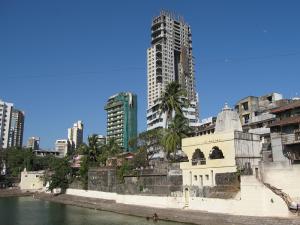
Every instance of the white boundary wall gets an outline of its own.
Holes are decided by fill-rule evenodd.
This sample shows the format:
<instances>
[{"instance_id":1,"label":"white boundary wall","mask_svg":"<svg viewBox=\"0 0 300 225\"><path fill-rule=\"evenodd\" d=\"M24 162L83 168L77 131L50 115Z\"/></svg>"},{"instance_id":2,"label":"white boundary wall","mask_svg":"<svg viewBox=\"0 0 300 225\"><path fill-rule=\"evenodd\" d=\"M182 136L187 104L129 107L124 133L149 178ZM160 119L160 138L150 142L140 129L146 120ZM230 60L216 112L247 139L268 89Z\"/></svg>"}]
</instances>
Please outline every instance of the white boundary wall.
<instances>
[{"instance_id":1,"label":"white boundary wall","mask_svg":"<svg viewBox=\"0 0 300 225\"><path fill-rule=\"evenodd\" d=\"M186 209L212 212L238 215L257 216L287 217L291 216L291 215L284 201L252 176L244 176L241 181L241 200L231 199L218 199L212 198L190 197L188 201L188 206ZM160 208L173 208L184 209L185 201L184 197L168 197L152 196L130 195L120 195L116 193L89 191L74 189L68 189L66 193L67 194L85 197L97 198L110 200L114 200L118 203L137 205Z\"/></svg>"},{"instance_id":2,"label":"white boundary wall","mask_svg":"<svg viewBox=\"0 0 300 225\"><path fill-rule=\"evenodd\" d=\"M298 201L300 202L300 165L298 164L290 165L289 163L283 162L274 162L270 163L263 163L261 166L262 178L264 182L268 183L277 188L282 189L282 191L289 195L293 200Z\"/></svg>"}]
</instances>

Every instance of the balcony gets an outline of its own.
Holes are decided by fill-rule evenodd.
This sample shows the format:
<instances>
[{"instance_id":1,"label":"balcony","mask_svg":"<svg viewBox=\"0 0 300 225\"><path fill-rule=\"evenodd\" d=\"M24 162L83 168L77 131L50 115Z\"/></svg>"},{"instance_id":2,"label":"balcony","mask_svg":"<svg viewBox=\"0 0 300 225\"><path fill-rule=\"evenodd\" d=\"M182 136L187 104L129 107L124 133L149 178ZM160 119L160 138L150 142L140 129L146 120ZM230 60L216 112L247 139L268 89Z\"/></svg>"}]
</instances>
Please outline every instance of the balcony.
<instances>
[{"instance_id":1,"label":"balcony","mask_svg":"<svg viewBox=\"0 0 300 225\"><path fill-rule=\"evenodd\" d=\"M255 116L251 118L250 118L248 123L257 123L269 120L273 120L276 116L273 114L265 113L267 114L263 114L256 116Z\"/></svg>"},{"instance_id":2,"label":"balcony","mask_svg":"<svg viewBox=\"0 0 300 225\"><path fill-rule=\"evenodd\" d=\"M262 128L249 129L249 133L251 133L261 135L266 134L270 134L270 128L266 128L262 127Z\"/></svg>"},{"instance_id":3,"label":"balcony","mask_svg":"<svg viewBox=\"0 0 300 225\"><path fill-rule=\"evenodd\" d=\"M291 133L293 134L282 134L281 136L282 140L282 144L285 145L287 145L300 144L300 135L296 133Z\"/></svg>"}]
</instances>

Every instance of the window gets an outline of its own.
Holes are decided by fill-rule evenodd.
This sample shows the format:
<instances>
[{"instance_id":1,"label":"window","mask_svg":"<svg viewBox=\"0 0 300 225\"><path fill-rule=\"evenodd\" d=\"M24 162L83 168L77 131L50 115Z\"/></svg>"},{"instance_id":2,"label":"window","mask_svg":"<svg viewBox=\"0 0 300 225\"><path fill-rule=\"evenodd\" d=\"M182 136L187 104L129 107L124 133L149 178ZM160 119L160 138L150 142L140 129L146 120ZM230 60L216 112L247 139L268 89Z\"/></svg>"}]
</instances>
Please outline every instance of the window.
<instances>
[{"instance_id":1,"label":"window","mask_svg":"<svg viewBox=\"0 0 300 225\"><path fill-rule=\"evenodd\" d=\"M242 103L242 106L245 111L247 111L249 109L248 102L244 102L246 103Z\"/></svg>"},{"instance_id":2,"label":"window","mask_svg":"<svg viewBox=\"0 0 300 225\"><path fill-rule=\"evenodd\" d=\"M193 154L192 159L192 165L205 165L206 163L206 159L204 154L198 147Z\"/></svg>"},{"instance_id":3,"label":"window","mask_svg":"<svg viewBox=\"0 0 300 225\"><path fill-rule=\"evenodd\" d=\"M197 175L194 175L194 181L197 181Z\"/></svg>"},{"instance_id":4,"label":"window","mask_svg":"<svg viewBox=\"0 0 300 225\"><path fill-rule=\"evenodd\" d=\"M247 114L243 116L244 124L247 124L249 121L250 116L251 115Z\"/></svg>"},{"instance_id":5,"label":"window","mask_svg":"<svg viewBox=\"0 0 300 225\"><path fill-rule=\"evenodd\" d=\"M295 139L296 141L300 141L300 129L296 130L295 131Z\"/></svg>"},{"instance_id":6,"label":"window","mask_svg":"<svg viewBox=\"0 0 300 225\"><path fill-rule=\"evenodd\" d=\"M209 156L210 159L224 159L224 156L222 151L221 148L220 150L218 146L214 146L211 151L211 152Z\"/></svg>"},{"instance_id":7,"label":"window","mask_svg":"<svg viewBox=\"0 0 300 225\"><path fill-rule=\"evenodd\" d=\"M208 179L209 181L209 175L205 175L207 181Z\"/></svg>"}]
</instances>

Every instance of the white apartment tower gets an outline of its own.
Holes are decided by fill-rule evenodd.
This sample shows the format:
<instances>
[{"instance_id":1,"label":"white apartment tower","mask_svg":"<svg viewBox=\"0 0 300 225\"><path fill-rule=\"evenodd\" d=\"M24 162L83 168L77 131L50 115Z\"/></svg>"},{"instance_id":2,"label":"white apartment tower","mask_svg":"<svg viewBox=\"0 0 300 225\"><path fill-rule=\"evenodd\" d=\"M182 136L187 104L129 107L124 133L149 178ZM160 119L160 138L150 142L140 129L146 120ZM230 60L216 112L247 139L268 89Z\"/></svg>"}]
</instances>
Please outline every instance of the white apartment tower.
<instances>
[{"instance_id":1,"label":"white apartment tower","mask_svg":"<svg viewBox=\"0 0 300 225\"><path fill-rule=\"evenodd\" d=\"M83 125L82 121L76 121L78 122L74 123L73 127L68 129L68 139L70 143L72 146L72 148L76 149L77 147L83 143Z\"/></svg>"},{"instance_id":2,"label":"white apartment tower","mask_svg":"<svg viewBox=\"0 0 300 225\"><path fill-rule=\"evenodd\" d=\"M4 149L9 147L10 131L10 125L13 107L13 105L14 104L5 102L0 99L0 149Z\"/></svg>"},{"instance_id":3,"label":"white apartment tower","mask_svg":"<svg viewBox=\"0 0 300 225\"><path fill-rule=\"evenodd\" d=\"M147 67L148 99L147 122L147 131L159 127L164 127L165 116L163 115L159 118L158 106L159 102L158 101L164 91L167 84L173 81L177 81L187 93L187 97L191 104L189 108L184 109L184 113L190 122L190 126L195 126L199 123L198 97L195 88L195 81L194 60L192 50L191 28L188 24L184 22L183 18L176 16L171 13L165 11L161 11L160 15L153 18L151 29L151 46L147 51Z\"/></svg>"}]
</instances>

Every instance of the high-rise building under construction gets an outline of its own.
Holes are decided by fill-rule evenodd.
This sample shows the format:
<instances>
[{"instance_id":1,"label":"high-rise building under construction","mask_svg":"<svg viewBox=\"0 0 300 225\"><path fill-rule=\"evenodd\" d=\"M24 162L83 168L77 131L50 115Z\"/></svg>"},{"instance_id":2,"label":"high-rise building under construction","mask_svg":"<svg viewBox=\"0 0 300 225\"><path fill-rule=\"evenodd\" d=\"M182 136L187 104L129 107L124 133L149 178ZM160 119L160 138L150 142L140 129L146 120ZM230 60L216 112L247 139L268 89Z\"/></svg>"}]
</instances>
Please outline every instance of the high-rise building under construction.
<instances>
[{"instance_id":1,"label":"high-rise building under construction","mask_svg":"<svg viewBox=\"0 0 300 225\"><path fill-rule=\"evenodd\" d=\"M159 105L159 100L163 93L168 83L176 80L186 92L188 100L190 101L190 107L184 110L184 114L189 120L190 126L196 126L199 120L198 101L198 97L195 88L195 79L194 60L192 52L192 44L191 27L184 21L182 17L176 16L169 12L161 11L160 15L153 18L151 29L151 46L147 51L147 73L148 99L147 122L147 128L148 130L164 126L165 115L160 115L158 111Z\"/></svg>"}]
</instances>

